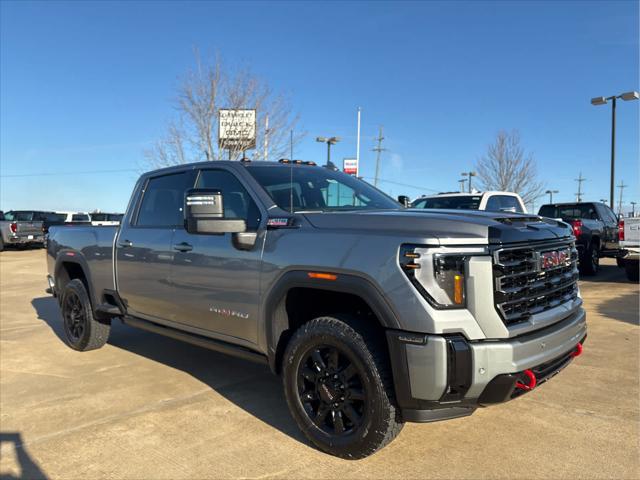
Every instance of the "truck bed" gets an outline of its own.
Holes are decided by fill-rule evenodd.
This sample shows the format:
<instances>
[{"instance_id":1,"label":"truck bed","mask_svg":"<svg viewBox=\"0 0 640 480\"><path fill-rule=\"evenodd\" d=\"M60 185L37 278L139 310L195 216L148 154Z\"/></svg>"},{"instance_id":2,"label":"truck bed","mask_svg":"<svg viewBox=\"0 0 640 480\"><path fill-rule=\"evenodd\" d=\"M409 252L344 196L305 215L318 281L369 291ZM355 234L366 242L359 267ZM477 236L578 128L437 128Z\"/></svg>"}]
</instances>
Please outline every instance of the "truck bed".
<instances>
[{"instance_id":1,"label":"truck bed","mask_svg":"<svg viewBox=\"0 0 640 480\"><path fill-rule=\"evenodd\" d=\"M60 226L51 226L47 243L47 260L49 264L49 271L53 271L57 257L61 254L69 254L69 260L82 261L86 262L88 267L85 271L90 273L91 277L90 282L93 287L93 292L101 292L105 289L114 289L113 254L113 245L117 230L117 226L78 226L74 227ZM93 298L99 303L101 299ZM72 255L77 252L82 255Z\"/></svg>"}]
</instances>

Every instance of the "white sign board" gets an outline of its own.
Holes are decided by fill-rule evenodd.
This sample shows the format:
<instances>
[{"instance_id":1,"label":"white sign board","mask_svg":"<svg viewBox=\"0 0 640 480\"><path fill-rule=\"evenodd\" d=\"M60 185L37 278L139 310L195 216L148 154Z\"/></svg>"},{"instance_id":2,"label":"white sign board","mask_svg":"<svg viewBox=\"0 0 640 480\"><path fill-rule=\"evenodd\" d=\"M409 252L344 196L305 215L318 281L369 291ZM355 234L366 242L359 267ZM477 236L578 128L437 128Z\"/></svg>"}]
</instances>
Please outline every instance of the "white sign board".
<instances>
[{"instance_id":1,"label":"white sign board","mask_svg":"<svg viewBox=\"0 0 640 480\"><path fill-rule=\"evenodd\" d=\"M219 109L218 143L220 148L227 149L242 150L242 151L255 148L256 144L256 109Z\"/></svg>"},{"instance_id":2,"label":"white sign board","mask_svg":"<svg viewBox=\"0 0 640 480\"><path fill-rule=\"evenodd\" d=\"M343 171L348 174L357 176L358 174L358 160L356 159L349 159L345 158L343 161Z\"/></svg>"}]
</instances>

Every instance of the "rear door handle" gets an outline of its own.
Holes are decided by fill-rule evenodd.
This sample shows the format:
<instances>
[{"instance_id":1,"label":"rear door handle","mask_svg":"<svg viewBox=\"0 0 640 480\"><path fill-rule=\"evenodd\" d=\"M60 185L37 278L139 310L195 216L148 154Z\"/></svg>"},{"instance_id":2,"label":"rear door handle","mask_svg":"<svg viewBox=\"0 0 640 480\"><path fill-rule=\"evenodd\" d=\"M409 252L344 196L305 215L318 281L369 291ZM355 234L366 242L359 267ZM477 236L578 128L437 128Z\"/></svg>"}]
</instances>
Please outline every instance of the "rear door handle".
<instances>
[{"instance_id":1,"label":"rear door handle","mask_svg":"<svg viewBox=\"0 0 640 480\"><path fill-rule=\"evenodd\" d=\"M118 243L118 245L119 247L124 248L132 247L133 245L133 243L131 241L127 240L123 240Z\"/></svg>"},{"instance_id":2,"label":"rear door handle","mask_svg":"<svg viewBox=\"0 0 640 480\"><path fill-rule=\"evenodd\" d=\"M174 248L176 250L182 252L187 252L192 250L193 248L193 246L185 242L181 242L181 243L175 245Z\"/></svg>"}]
</instances>

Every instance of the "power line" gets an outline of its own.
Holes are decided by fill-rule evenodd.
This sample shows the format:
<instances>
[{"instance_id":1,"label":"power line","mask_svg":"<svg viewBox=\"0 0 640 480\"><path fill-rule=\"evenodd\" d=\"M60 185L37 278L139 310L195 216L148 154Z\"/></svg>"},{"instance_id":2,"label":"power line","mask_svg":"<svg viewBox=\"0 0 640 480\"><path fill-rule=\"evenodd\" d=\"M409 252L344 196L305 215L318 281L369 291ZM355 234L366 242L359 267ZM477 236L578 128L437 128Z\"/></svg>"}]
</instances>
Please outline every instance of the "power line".
<instances>
[{"instance_id":1,"label":"power line","mask_svg":"<svg viewBox=\"0 0 640 480\"><path fill-rule=\"evenodd\" d=\"M76 175L88 174L109 173L132 172L137 172L140 170L134 169L114 169L112 170L97 170L87 171L65 172L51 172L41 173L19 174L0 175L0 178L9 178L26 177L49 176Z\"/></svg>"}]
</instances>

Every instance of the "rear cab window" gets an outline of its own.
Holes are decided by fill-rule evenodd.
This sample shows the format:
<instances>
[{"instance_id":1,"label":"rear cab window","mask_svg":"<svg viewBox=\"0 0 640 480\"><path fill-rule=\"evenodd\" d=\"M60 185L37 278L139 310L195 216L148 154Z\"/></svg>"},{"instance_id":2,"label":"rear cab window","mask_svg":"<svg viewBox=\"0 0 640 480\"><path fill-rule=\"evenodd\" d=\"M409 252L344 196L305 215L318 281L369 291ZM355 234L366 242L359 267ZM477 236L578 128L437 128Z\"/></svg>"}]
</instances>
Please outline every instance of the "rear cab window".
<instances>
[{"instance_id":1,"label":"rear cab window","mask_svg":"<svg viewBox=\"0 0 640 480\"><path fill-rule=\"evenodd\" d=\"M481 196L477 195L466 195L464 196L436 197L420 199L414 202L413 208L440 209L453 209L474 210L478 210L481 202Z\"/></svg>"},{"instance_id":2,"label":"rear cab window","mask_svg":"<svg viewBox=\"0 0 640 480\"><path fill-rule=\"evenodd\" d=\"M510 195L491 195L487 201L486 210L491 211L508 211L516 213L524 213L523 209L517 197Z\"/></svg>"}]
</instances>

